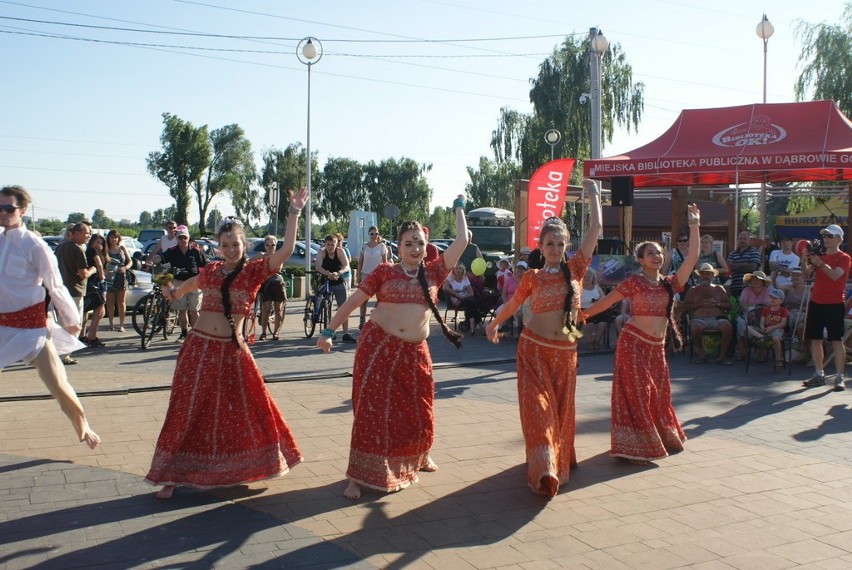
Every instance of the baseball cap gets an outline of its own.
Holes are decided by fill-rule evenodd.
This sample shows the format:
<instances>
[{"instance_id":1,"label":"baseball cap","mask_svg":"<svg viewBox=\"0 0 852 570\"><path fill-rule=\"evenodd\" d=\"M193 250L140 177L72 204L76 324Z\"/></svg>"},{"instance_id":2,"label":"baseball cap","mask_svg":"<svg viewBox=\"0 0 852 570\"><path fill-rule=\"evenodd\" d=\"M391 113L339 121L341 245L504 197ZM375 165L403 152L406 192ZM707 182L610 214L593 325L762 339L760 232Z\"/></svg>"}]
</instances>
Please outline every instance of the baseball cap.
<instances>
[{"instance_id":1,"label":"baseball cap","mask_svg":"<svg viewBox=\"0 0 852 570\"><path fill-rule=\"evenodd\" d=\"M528 269L528 265L525 261L521 260L522 261L518 261L516 265L516 268L519 268Z\"/></svg>"},{"instance_id":2,"label":"baseball cap","mask_svg":"<svg viewBox=\"0 0 852 570\"><path fill-rule=\"evenodd\" d=\"M188 229L186 225L179 225L176 229L176 235L179 236L185 236L189 237L189 233Z\"/></svg>"},{"instance_id":3,"label":"baseball cap","mask_svg":"<svg viewBox=\"0 0 852 570\"><path fill-rule=\"evenodd\" d=\"M819 231L822 235L830 235L835 237L844 238L844 233L842 229L838 224L832 224Z\"/></svg>"},{"instance_id":4,"label":"baseball cap","mask_svg":"<svg viewBox=\"0 0 852 570\"><path fill-rule=\"evenodd\" d=\"M785 293L782 290L778 289L771 289L769 293L770 298L775 298L780 299L783 301L785 297Z\"/></svg>"},{"instance_id":5,"label":"baseball cap","mask_svg":"<svg viewBox=\"0 0 852 570\"><path fill-rule=\"evenodd\" d=\"M525 254L528 255L531 253L532 249L526 246L525 246L520 249L520 254L523 255Z\"/></svg>"}]
</instances>

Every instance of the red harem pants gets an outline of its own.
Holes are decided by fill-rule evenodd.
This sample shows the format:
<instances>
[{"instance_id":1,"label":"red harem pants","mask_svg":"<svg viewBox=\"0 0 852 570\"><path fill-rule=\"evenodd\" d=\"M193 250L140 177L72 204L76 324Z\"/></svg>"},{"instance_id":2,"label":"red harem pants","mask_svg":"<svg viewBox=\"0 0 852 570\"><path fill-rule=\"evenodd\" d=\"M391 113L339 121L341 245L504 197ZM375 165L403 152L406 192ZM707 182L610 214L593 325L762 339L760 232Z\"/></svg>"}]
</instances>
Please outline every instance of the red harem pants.
<instances>
[{"instance_id":1,"label":"red harem pants","mask_svg":"<svg viewBox=\"0 0 852 570\"><path fill-rule=\"evenodd\" d=\"M640 460L655 460L683 450L683 443L686 437L676 417L671 401L671 390L668 365L665 356L665 339L654 338L629 323L623 329L616 346L611 399L611 456Z\"/></svg>"},{"instance_id":2,"label":"red harem pants","mask_svg":"<svg viewBox=\"0 0 852 570\"><path fill-rule=\"evenodd\" d=\"M521 424L525 442L528 483L534 492L541 493L540 482L542 477L548 476L555 477L561 486L569 480L569 469L577 464L574 445L575 433L575 394L577 361L576 342L546 339L525 328L521 334L517 348L517 382Z\"/></svg>"},{"instance_id":3,"label":"red harem pants","mask_svg":"<svg viewBox=\"0 0 852 570\"><path fill-rule=\"evenodd\" d=\"M434 421L433 410L434 388L431 357L426 342L408 342L386 333L382 328L368 321L361 331L354 360L352 402L354 418L351 438L349 463L346 475L354 482L362 486L388 492L401 490L418 480L417 473L427 460L434 439Z\"/></svg>"},{"instance_id":4,"label":"red harem pants","mask_svg":"<svg viewBox=\"0 0 852 570\"><path fill-rule=\"evenodd\" d=\"M266 389L263 379L247 347L235 345L229 337L215 337L193 330L180 349L171 389L168 411L158 439L151 468L145 479L151 483L165 485L184 485L203 488L236 485L283 475L303 458L279 410Z\"/></svg>"}]
</instances>

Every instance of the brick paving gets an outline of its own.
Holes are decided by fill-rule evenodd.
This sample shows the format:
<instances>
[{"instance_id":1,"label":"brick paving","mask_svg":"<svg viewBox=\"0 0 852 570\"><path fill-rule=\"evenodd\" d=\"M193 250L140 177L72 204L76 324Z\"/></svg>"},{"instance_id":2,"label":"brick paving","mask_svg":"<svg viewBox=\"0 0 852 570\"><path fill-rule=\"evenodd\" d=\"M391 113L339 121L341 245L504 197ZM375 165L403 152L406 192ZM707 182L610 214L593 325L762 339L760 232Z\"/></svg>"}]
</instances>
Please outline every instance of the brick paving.
<instances>
[{"instance_id":1,"label":"brick paving","mask_svg":"<svg viewBox=\"0 0 852 570\"><path fill-rule=\"evenodd\" d=\"M294 301L281 342L257 343L252 350L306 458L284 478L210 493L179 489L171 502L156 501L144 479L167 404L177 344L160 340L141 352L137 335L102 332L107 350L80 352L78 365L67 368L103 444L94 452L77 442L69 425L30 367L11 367L0 378L0 568L505 568L852 568L852 390L841 393L800 387L810 370L797 366L791 375L773 373L769 364L753 364L747 376L743 366L692 365L684 355L671 356L674 405L689 437L685 451L648 467L633 466L608 457L611 353L581 353L577 394L577 469L555 499L546 502L526 488L513 370L514 340L493 347L480 337L468 337L458 352L434 329L430 342L436 367L436 440L433 456L441 468L403 492L388 495L369 493L355 502L342 498L350 428L349 385L354 345L338 345L330 355L320 354L304 337Z\"/></svg>"}]
</instances>

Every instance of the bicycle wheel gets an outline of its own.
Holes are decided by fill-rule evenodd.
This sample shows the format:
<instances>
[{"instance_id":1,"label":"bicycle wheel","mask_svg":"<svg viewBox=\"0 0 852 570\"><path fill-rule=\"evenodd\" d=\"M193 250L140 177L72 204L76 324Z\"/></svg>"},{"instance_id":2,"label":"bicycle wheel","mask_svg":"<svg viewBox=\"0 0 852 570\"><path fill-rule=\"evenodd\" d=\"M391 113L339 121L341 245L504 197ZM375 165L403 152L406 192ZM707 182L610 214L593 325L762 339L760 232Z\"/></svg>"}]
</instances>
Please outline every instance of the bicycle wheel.
<instances>
[{"instance_id":1,"label":"bicycle wheel","mask_svg":"<svg viewBox=\"0 0 852 570\"><path fill-rule=\"evenodd\" d=\"M328 328L331 319L332 311L332 303L330 298L325 298L322 303L322 309L320 315L320 323L323 330Z\"/></svg>"},{"instance_id":2,"label":"bicycle wheel","mask_svg":"<svg viewBox=\"0 0 852 570\"><path fill-rule=\"evenodd\" d=\"M161 305L161 311L163 327L162 330L164 340L168 340L171 335L172 334L177 323L177 312L171 308L170 303L164 299Z\"/></svg>"},{"instance_id":3,"label":"bicycle wheel","mask_svg":"<svg viewBox=\"0 0 852 570\"><path fill-rule=\"evenodd\" d=\"M306 338L311 338L315 332L316 322L314 319L314 315L313 306L315 301L315 297L309 297L306 302L305 313L303 317L303 321Z\"/></svg>"},{"instance_id":4,"label":"bicycle wheel","mask_svg":"<svg viewBox=\"0 0 852 570\"><path fill-rule=\"evenodd\" d=\"M147 349L157 327L159 318L159 312L156 300L152 294L146 301L143 311L143 322L141 334L141 347L143 350Z\"/></svg>"},{"instance_id":5,"label":"bicycle wheel","mask_svg":"<svg viewBox=\"0 0 852 570\"><path fill-rule=\"evenodd\" d=\"M132 319L132 325L134 329L140 336L143 335L143 329L145 309L146 303L153 298L153 294L149 293L138 300L134 306L131 321Z\"/></svg>"}]
</instances>

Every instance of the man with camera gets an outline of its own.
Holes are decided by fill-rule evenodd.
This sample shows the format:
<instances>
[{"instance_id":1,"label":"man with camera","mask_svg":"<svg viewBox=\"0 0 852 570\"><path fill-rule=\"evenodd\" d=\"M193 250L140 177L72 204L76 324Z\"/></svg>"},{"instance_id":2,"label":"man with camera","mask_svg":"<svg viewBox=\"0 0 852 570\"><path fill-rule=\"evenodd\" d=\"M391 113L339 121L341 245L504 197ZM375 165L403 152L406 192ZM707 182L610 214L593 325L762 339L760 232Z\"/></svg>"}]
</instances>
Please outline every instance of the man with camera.
<instances>
[{"instance_id":1,"label":"man with camera","mask_svg":"<svg viewBox=\"0 0 852 570\"><path fill-rule=\"evenodd\" d=\"M845 391L843 376L846 354L843 345L846 282L849 276L852 259L845 253L839 250L844 234L843 230L836 224L832 224L820 231L823 240L814 240L808 251L804 252L803 259L812 268L813 282L805 327L805 338L810 340L810 346L815 368L815 374L802 384L806 387L817 387L826 385L826 377L824 367L823 334L824 329L833 349L836 374L833 380L834 391Z\"/></svg>"}]
</instances>

